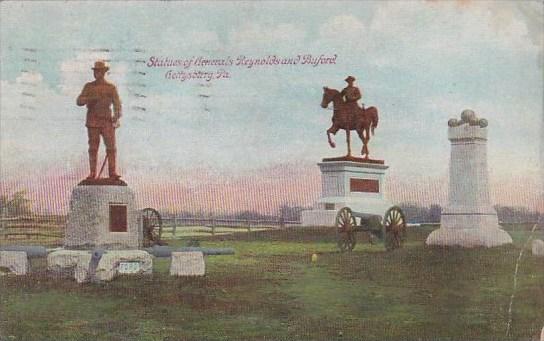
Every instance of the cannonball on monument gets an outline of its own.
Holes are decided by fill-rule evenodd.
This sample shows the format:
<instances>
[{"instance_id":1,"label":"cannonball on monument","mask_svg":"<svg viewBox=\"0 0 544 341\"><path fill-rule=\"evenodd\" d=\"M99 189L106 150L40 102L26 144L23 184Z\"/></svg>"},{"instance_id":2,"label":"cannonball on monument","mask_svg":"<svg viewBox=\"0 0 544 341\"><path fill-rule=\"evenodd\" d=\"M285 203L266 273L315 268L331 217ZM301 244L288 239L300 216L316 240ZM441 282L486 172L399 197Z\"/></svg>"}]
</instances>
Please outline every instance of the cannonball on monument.
<instances>
[{"instance_id":1,"label":"cannonball on monument","mask_svg":"<svg viewBox=\"0 0 544 341\"><path fill-rule=\"evenodd\" d=\"M473 119L469 121L469 125L472 126L479 126L480 122L479 124L479 119L475 118L477 119Z\"/></svg>"},{"instance_id":2,"label":"cannonball on monument","mask_svg":"<svg viewBox=\"0 0 544 341\"><path fill-rule=\"evenodd\" d=\"M450 119L448 122L448 126L451 127L455 127L459 125L459 123L457 119L453 118L454 119Z\"/></svg>"},{"instance_id":3,"label":"cannonball on monument","mask_svg":"<svg viewBox=\"0 0 544 341\"><path fill-rule=\"evenodd\" d=\"M461 120L465 123L470 123L476 121L477 121L476 115L474 111L469 109L465 109L461 114Z\"/></svg>"}]
</instances>

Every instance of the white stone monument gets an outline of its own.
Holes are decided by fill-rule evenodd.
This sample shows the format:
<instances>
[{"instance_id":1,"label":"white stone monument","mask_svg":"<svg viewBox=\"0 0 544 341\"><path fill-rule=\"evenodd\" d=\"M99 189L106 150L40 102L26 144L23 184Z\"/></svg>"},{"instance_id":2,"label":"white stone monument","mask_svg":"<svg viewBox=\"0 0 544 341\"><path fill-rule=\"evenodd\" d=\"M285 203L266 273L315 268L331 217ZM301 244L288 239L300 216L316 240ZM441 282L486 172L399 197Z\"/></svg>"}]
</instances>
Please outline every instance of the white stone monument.
<instances>
[{"instance_id":1,"label":"white stone monument","mask_svg":"<svg viewBox=\"0 0 544 341\"><path fill-rule=\"evenodd\" d=\"M100 281L109 281L119 275L151 275L153 268L153 257L145 251L141 250L117 250L113 251L106 251L100 259L97 267L95 271L95 280Z\"/></svg>"},{"instance_id":2,"label":"white stone monument","mask_svg":"<svg viewBox=\"0 0 544 341\"><path fill-rule=\"evenodd\" d=\"M112 181L107 179L87 180L77 185L73 190L71 198L66 231L65 235L64 246L69 249L92 249L96 248L111 249L137 249L141 246L143 236L142 232L140 214L136 207L135 196L132 190L121 180Z\"/></svg>"},{"instance_id":3,"label":"white stone monument","mask_svg":"<svg viewBox=\"0 0 544 341\"><path fill-rule=\"evenodd\" d=\"M348 156L334 159L325 159L318 165L321 171L322 185L322 195L311 210L302 211L302 226L334 226L337 213L342 207L348 207L357 212L363 212L367 214L384 215L387 209L391 206L384 195L385 177L388 167L383 161L358 158Z\"/></svg>"},{"instance_id":4,"label":"white stone monument","mask_svg":"<svg viewBox=\"0 0 544 341\"><path fill-rule=\"evenodd\" d=\"M204 256L202 252L172 252L171 257L170 275L175 276L205 276L205 263Z\"/></svg>"},{"instance_id":5,"label":"white stone monument","mask_svg":"<svg viewBox=\"0 0 544 341\"><path fill-rule=\"evenodd\" d=\"M29 263L28 258L26 252L18 251L0 251L0 276L5 274L26 275L29 270Z\"/></svg>"},{"instance_id":6,"label":"white stone monument","mask_svg":"<svg viewBox=\"0 0 544 341\"><path fill-rule=\"evenodd\" d=\"M537 240L533 240L532 245L532 253L534 256L543 257L544 257L544 241L539 239L535 239Z\"/></svg>"},{"instance_id":7,"label":"white stone monument","mask_svg":"<svg viewBox=\"0 0 544 341\"><path fill-rule=\"evenodd\" d=\"M464 247L474 247L478 246L491 247L509 243L513 243L511 237L501 229L498 223L497 213L491 205L488 180L487 155L487 121L483 119L478 119L473 111L465 110L461 115L461 120L452 119L448 123L448 137L451 143L451 153L448 204L442 211L440 228L432 232L426 240L426 245L456 245Z\"/></svg>"}]
</instances>

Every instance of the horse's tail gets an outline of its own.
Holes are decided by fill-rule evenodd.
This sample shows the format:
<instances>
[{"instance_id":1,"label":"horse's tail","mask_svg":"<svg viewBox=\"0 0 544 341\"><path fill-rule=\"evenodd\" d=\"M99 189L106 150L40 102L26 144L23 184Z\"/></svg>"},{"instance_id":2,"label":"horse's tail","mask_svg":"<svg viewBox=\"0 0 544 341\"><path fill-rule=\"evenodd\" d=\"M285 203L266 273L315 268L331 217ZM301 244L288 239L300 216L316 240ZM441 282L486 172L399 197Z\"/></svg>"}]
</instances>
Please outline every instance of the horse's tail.
<instances>
[{"instance_id":1,"label":"horse's tail","mask_svg":"<svg viewBox=\"0 0 544 341\"><path fill-rule=\"evenodd\" d=\"M367 109L370 114L371 120L371 132L373 136L375 128L377 128L379 120L378 113L377 109L374 107L370 107Z\"/></svg>"}]
</instances>

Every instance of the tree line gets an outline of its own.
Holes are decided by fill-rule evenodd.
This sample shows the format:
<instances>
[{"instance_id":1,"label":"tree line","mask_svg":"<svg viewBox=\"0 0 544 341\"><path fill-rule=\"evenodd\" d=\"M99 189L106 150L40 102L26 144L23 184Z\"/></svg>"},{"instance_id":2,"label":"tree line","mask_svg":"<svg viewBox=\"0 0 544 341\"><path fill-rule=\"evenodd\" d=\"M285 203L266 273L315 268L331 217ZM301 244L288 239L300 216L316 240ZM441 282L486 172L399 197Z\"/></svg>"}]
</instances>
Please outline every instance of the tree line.
<instances>
[{"instance_id":1,"label":"tree line","mask_svg":"<svg viewBox=\"0 0 544 341\"><path fill-rule=\"evenodd\" d=\"M246 210L230 213L197 212L180 211L174 214L164 214L165 217L198 218L208 218L244 220L273 220L288 221L292 222L301 221L301 211L311 208L297 205L282 204L276 214L264 214L260 212L251 210ZM27 198L27 194L26 190L21 190L9 195L0 195L0 217L7 217L28 216L33 214L31 200ZM433 204L429 206L421 206L415 203L402 203L398 205L403 211L408 223L439 223L442 210L441 206L437 204ZM516 223L537 222L539 218L538 212L525 207L494 205L499 221L503 223Z\"/></svg>"}]
</instances>

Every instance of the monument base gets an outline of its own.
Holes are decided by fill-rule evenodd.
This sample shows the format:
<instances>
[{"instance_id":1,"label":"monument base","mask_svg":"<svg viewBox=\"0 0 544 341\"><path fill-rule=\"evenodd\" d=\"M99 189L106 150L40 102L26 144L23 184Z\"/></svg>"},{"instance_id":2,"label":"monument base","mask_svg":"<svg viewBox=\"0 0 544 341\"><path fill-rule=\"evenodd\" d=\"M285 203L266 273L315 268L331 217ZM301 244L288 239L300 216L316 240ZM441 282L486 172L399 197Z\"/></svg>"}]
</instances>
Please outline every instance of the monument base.
<instances>
[{"instance_id":1,"label":"monument base","mask_svg":"<svg viewBox=\"0 0 544 341\"><path fill-rule=\"evenodd\" d=\"M324 159L318 165L321 171L322 189L321 197L313 206L312 210L303 211L301 215L302 221L302 226L335 226L337 212L346 207L359 214L383 216L391 205L385 197L384 193L385 183L385 174L388 167L382 160L375 160L346 156L338 158Z\"/></svg>"},{"instance_id":2,"label":"monument base","mask_svg":"<svg viewBox=\"0 0 544 341\"><path fill-rule=\"evenodd\" d=\"M116 178L96 178L94 179L85 179L81 181L78 185L79 186L87 185L88 186L97 185L122 186L127 186L126 182L120 179Z\"/></svg>"},{"instance_id":3,"label":"monument base","mask_svg":"<svg viewBox=\"0 0 544 341\"><path fill-rule=\"evenodd\" d=\"M131 189L125 185L116 183L90 184L79 184L73 189L71 198L64 243L66 249L90 250L98 248L107 249L136 249L141 246L142 236L140 213L136 208L135 197Z\"/></svg>"},{"instance_id":4,"label":"monument base","mask_svg":"<svg viewBox=\"0 0 544 341\"><path fill-rule=\"evenodd\" d=\"M447 246L457 246L469 248L482 246L485 247L493 247L513 243L510 235L499 227L485 226L484 227L459 229L442 228L442 227L432 232L426 239L426 245Z\"/></svg>"},{"instance_id":5,"label":"monument base","mask_svg":"<svg viewBox=\"0 0 544 341\"><path fill-rule=\"evenodd\" d=\"M426 245L455 245L463 247L476 247L480 246L487 247L492 247L512 243L512 239L508 233L501 229L498 220L497 214L491 206L485 205L470 207L450 205L444 209L441 215L440 228L432 232L428 237L426 241Z\"/></svg>"},{"instance_id":6,"label":"monument base","mask_svg":"<svg viewBox=\"0 0 544 341\"><path fill-rule=\"evenodd\" d=\"M347 155L345 156L328 158L324 158L323 157L322 162L328 162L345 161L361 163L375 164L379 164L383 165L385 163L384 160L379 160L367 158L360 157L356 157L351 155Z\"/></svg>"}]
</instances>

